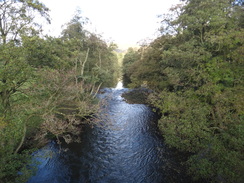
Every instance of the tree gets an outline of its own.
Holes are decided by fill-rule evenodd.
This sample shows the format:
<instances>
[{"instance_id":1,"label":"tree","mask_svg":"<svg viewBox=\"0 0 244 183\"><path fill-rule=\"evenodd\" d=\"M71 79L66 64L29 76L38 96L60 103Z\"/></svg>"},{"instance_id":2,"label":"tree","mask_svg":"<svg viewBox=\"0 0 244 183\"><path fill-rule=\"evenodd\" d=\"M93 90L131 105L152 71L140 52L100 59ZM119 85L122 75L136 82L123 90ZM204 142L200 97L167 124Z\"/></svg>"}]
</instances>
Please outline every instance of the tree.
<instances>
[{"instance_id":1,"label":"tree","mask_svg":"<svg viewBox=\"0 0 244 183\"><path fill-rule=\"evenodd\" d=\"M3 109L5 114L10 110L10 98L12 94L16 92L18 88L26 82L28 77L26 73L23 69L29 70L28 66L23 59L22 48L15 46L20 41L19 39L21 34L27 34L34 31L34 12L37 12L48 20L48 9L43 4L38 1L29 1L25 0L21 1L8 1L2 0L0 6L1 6L0 13L0 36L1 50L2 52L0 60L0 65L2 65L1 72L1 77L0 81L1 85L0 95L2 102ZM19 76L23 73L24 76Z\"/></svg>"},{"instance_id":2,"label":"tree","mask_svg":"<svg viewBox=\"0 0 244 183\"><path fill-rule=\"evenodd\" d=\"M129 69L132 65L134 63L139 60L140 56L138 52L134 49L133 48L129 48L126 53L123 59L123 82L124 86L129 86L127 85L131 83L131 77L130 79L132 72L131 74L131 70Z\"/></svg>"},{"instance_id":3,"label":"tree","mask_svg":"<svg viewBox=\"0 0 244 183\"><path fill-rule=\"evenodd\" d=\"M31 69L24 59L23 53L23 49L20 47L16 47L11 44L13 43L8 44L3 45L5 46L1 46L2 50L1 49L2 53L0 57L0 61L5 63L1 65L0 72L0 88L1 108L3 113L5 117L9 114L11 113L11 99L12 95L16 93L20 87L24 85L31 75Z\"/></svg>"},{"instance_id":4,"label":"tree","mask_svg":"<svg viewBox=\"0 0 244 183\"><path fill-rule=\"evenodd\" d=\"M48 20L48 9L43 4L38 1L22 0L18 1L14 0L6 1L4 0L0 2L0 125L0 142L1 146L0 155L0 163L5 166L0 167L0 180L4 182L13 182L17 177L27 178L25 173L29 172L27 168L24 165L29 159L28 153L19 153L20 150L26 135L27 127L28 123L30 123L30 111L28 111L25 104L28 98L24 91L30 82L33 75L33 69L26 60L25 50L22 44L21 36L26 35L37 35L38 33L35 28L37 24L34 23L34 17L38 14L42 16ZM23 172L23 177L17 174L18 171ZM22 108L18 107L22 104Z\"/></svg>"},{"instance_id":5,"label":"tree","mask_svg":"<svg viewBox=\"0 0 244 183\"><path fill-rule=\"evenodd\" d=\"M81 10L77 9L79 10L76 10L75 14L71 20L64 26L66 27L62 32L62 37L65 39L71 39L73 38L81 40L79 41L85 40L86 36L86 32L88 32L84 29L84 25L88 23L89 21L89 19L81 15Z\"/></svg>"},{"instance_id":6,"label":"tree","mask_svg":"<svg viewBox=\"0 0 244 183\"><path fill-rule=\"evenodd\" d=\"M71 42L65 42L60 38L54 38L46 36L47 37L41 38L37 36L22 36L22 45L24 49L24 55L25 59L29 65L35 68L42 68L47 67L55 69L62 69L66 70L70 69L72 64L70 60L70 57L72 50L69 49Z\"/></svg>"},{"instance_id":7,"label":"tree","mask_svg":"<svg viewBox=\"0 0 244 183\"><path fill-rule=\"evenodd\" d=\"M33 28L39 24L34 23L34 21L36 13L40 14L43 17L48 21L50 21L49 18L48 12L49 10L45 5L41 3L37 0L2 0L0 3L0 42L1 44L5 44L9 41L18 41L20 34L37 33L36 29Z\"/></svg>"},{"instance_id":8,"label":"tree","mask_svg":"<svg viewBox=\"0 0 244 183\"><path fill-rule=\"evenodd\" d=\"M129 78L136 84L147 81L149 87L156 91L150 97L152 104L160 110L162 117L159 121L159 126L167 144L182 151L192 153L187 162L189 172L197 179L203 179L214 182L241 182L242 178L243 165L242 148L244 140L242 135L244 131L243 118L243 100L239 99L244 97L242 93L243 87L243 69L242 54L244 40L242 36L244 32L241 21L243 8L239 1L219 0L215 1L209 0L186 0L184 4L172 8L173 16L166 16L163 23L162 36L153 41L145 50L143 58L131 65L128 70L133 71Z\"/></svg>"},{"instance_id":9,"label":"tree","mask_svg":"<svg viewBox=\"0 0 244 183\"><path fill-rule=\"evenodd\" d=\"M102 40L101 36L87 31L83 29L83 25L88 22L87 18L83 18L78 11L72 20L67 24L65 28L62 32L62 39L66 42L72 42L72 46L70 47L72 54L72 61L75 68L76 76L76 82L83 81L90 89L90 93L96 90L103 85L104 86L110 86L111 82L113 85L116 79L117 80L118 75L115 73L118 73L118 68L117 70L118 62L116 56L114 55L112 47L109 47L106 42Z\"/></svg>"}]
</instances>

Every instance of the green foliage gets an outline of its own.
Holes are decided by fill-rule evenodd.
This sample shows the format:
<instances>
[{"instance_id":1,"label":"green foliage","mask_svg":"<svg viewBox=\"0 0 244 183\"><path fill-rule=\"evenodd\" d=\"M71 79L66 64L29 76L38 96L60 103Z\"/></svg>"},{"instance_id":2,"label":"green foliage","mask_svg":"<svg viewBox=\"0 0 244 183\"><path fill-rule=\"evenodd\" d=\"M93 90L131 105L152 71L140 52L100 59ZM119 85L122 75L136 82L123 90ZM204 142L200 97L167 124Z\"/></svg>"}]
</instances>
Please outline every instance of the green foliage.
<instances>
[{"instance_id":1,"label":"green foliage","mask_svg":"<svg viewBox=\"0 0 244 183\"><path fill-rule=\"evenodd\" d=\"M81 10L77 10L74 16L71 20L71 21L66 24L66 28L62 31L63 38L68 39L74 39L83 40L87 37L86 36L87 31L83 29L84 24L88 23L89 21L89 19L81 15Z\"/></svg>"},{"instance_id":2,"label":"green foliage","mask_svg":"<svg viewBox=\"0 0 244 183\"><path fill-rule=\"evenodd\" d=\"M144 51L142 57L132 64L126 69L132 71L129 78L132 82L132 86L140 85L144 82L156 92L150 96L151 103L158 108L162 114L162 118L159 121L159 126L167 144L180 150L181 151L194 153L189 158L187 162L189 169L189 173L196 179L204 179L210 182L241 182L243 179L244 162L243 155L244 138L243 107L243 55L243 36L244 31L241 22L243 7L237 4L233 1L221 0L214 1L208 0L201 1L187 0L184 5L178 5L172 9L172 15L164 17L162 28L162 36L153 41Z\"/></svg>"},{"instance_id":3,"label":"green foliage","mask_svg":"<svg viewBox=\"0 0 244 183\"><path fill-rule=\"evenodd\" d=\"M52 137L63 137L65 140L65 134L69 133L75 137L72 141L78 141L80 136L81 131L80 127L82 123L87 123L97 110L98 106L95 99L95 96L101 86L113 86L117 82L118 74L118 65L117 58L113 51L117 47L113 44L108 45L99 35L92 34L83 29L83 25L87 20L82 17L78 12L74 17L66 26L60 38L46 37L39 37L40 27L34 21L35 15L39 14L49 21L48 8L43 4L38 1L25 0L17 1L5 1L0 1L0 110L0 182L26 182L31 174L35 171L35 167L30 166L31 152L34 147L45 144L47 134L51 134Z\"/></svg>"},{"instance_id":4,"label":"green foliage","mask_svg":"<svg viewBox=\"0 0 244 183\"><path fill-rule=\"evenodd\" d=\"M20 42L20 35L25 34L25 35L29 35L38 34L38 30L37 32L36 29L41 27L36 23L34 21L36 15L42 15L40 16L44 18L49 22L50 22L48 13L49 9L43 4L36 0L27 0L15 1L11 0L11 1L4 0L0 2L1 9L0 10L0 44L4 44L10 41Z\"/></svg>"},{"instance_id":5,"label":"green foliage","mask_svg":"<svg viewBox=\"0 0 244 183\"><path fill-rule=\"evenodd\" d=\"M31 159L30 153L32 152L30 150L26 151L22 151L21 153L16 153L16 149L17 149L20 143L23 136L25 130L23 126L23 118L21 118L21 114L17 115L19 116L15 116L15 119L8 119L1 117L0 120L0 146L1 144L0 153L0 162L2 166L0 166L0 181L1 183L18 181L16 182L26 182L31 174L33 173L34 169L29 167L25 166L28 162L29 164Z\"/></svg>"},{"instance_id":6,"label":"green foliage","mask_svg":"<svg viewBox=\"0 0 244 183\"><path fill-rule=\"evenodd\" d=\"M26 151L28 152L24 152L17 154L12 154L1 156L1 161L0 161L3 166L0 167L0 182L3 183L23 182L27 182L29 177L34 174L34 167L30 167L24 166L31 163L31 159L30 152Z\"/></svg>"},{"instance_id":7,"label":"green foliage","mask_svg":"<svg viewBox=\"0 0 244 183\"><path fill-rule=\"evenodd\" d=\"M24 49L25 53L25 60L27 61L29 65L36 68L47 67L58 69L69 68L71 64L67 61L68 59L68 54L71 52L68 49L70 43L64 43L61 39L48 37L45 39L43 39L37 36L29 37L24 36L22 39Z\"/></svg>"},{"instance_id":8,"label":"green foliage","mask_svg":"<svg viewBox=\"0 0 244 183\"><path fill-rule=\"evenodd\" d=\"M128 86L132 81L131 80L131 76L133 72L133 69L131 67L132 64L136 62L140 58L140 54L135 50L133 48L129 48L123 59L123 82L124 86Z\"/></svg>"}]
</instances>

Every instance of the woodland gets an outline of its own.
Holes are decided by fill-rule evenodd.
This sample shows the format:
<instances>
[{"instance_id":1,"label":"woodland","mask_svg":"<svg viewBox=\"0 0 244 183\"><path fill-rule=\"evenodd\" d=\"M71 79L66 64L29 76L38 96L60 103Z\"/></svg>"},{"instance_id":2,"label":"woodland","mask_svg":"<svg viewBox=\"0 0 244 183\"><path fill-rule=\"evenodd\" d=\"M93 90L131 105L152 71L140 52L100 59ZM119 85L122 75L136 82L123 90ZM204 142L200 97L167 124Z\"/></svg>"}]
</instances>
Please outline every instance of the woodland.
<instances>
[{"instance_id":1,"label":"woodland","mask_svg":"<svg viewBox=\"0 0 244 183\"><path fill-rule=\"evenodd\" d=\"M36 0L2 0L0 3L0 166L0 182L25 182L34 171L34 167L27 167L31 159L31 153L39 147L46 143L47 139L63 137L67 141L80 141L78 137L84 123L89 123L89 119L95 114L98 108L98 102L95 98L96 94L100 88L104 86L111 87L117 83L118 73L118 60L114 50L118 47L113 43L108 44L101 36L85 30L84 26L89 20L81 15L78 10L70 21L64 24L62 32L59 37L51 37L42 34L42 25L37 22L36 16L48 23L50 22L49 9L43 4Z\"/></svg>"},{"instance_id":2,"label":"woodland","mask_svg":"<svg viewBox=\"0 0 244 183\"><path fill-rule=\"evenodd\" d=\"M182 4L178 4L170 9L170 13L160 16L161 22L161 35L148 45L144 45L139 49L130 48L124 58L123 76L124 84L130 87L147 87L155 91L148 98L149 102L158 109L161 115L158 125L167 145L178 150L184 154L189 154L185 163L187 167L187 172L194 177L195 180L206 182L243 182L244 178L244 112L243 81L244 67L243 63L244 49L243 45L244 39L244 16L243 1L229 0L181 0Z\"/></svg>"},{"instance_id":3,"label":"woodland","mask_svg":"<svg viewBox=\"0 0 244 183\"><path fill-rule=\"evenodd\" d=\"M123 59L123 82L126 87L146 87L153 91L148 97L148 102L155 107L160 114L158 125L165 142L169 146L187 155L187 160L183 163L188 167L187 171L196 181L232 183L241 183L244 179L244 102L243 91L244 17L243 0L181 0L181 3L171 8L169 13L160 16L161 21L160 36L147 45L142 45L139 49L129 48ZM101 36L85 30L84 26L89 20L78 11L69 22L64 22L62 33L57 38L42 34L42 25L35 20L37 16L50 24L49 9L44 4L37 0L0 0L0 7L0 175L0 183L17 182L26 182L36 169L31 164L31 153L46 143L47 139L62 137L66 142L73 141L80 142L79 135L82 131L82 125L89 123L98 110L99 102L95 97L101 87L114 87L119 76L119 67L118 56L115 51L118 47L113 43L107 43Z\"/></svg>"}]
</instances>

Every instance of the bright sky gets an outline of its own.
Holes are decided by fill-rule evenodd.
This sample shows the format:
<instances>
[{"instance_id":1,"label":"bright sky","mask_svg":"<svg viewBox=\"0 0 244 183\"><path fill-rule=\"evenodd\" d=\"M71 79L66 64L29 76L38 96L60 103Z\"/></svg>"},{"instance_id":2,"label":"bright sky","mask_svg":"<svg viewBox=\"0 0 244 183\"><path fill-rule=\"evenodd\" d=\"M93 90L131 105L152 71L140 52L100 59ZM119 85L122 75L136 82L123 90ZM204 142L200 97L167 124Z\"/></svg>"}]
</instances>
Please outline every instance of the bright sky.
<instances>
[{"instance_id":1,"label":"bright sky","mask_svg":"<svg viewBox=\"0 0 244 183\"><path fill-rule=\"evenodd\" d=\"M157 34L157 30L160 26L158 17L156 16L166 13L171 6L175 4L179 3L179 0L68 0L39 0L42 2L51 10L50 15L52 20L52 24L45 29L47 33L52 36L56 36L60 35L61 30L61 26L69 21L73 16L77 8L81 10L83 16L88 18L92 24L87 28L91 31L102 35L102 37L106 40L112 41L117 44L120 48L125 49L132 46L137 46L139 41L149 38L154 38Z\"/></svg>"}]
</instances>

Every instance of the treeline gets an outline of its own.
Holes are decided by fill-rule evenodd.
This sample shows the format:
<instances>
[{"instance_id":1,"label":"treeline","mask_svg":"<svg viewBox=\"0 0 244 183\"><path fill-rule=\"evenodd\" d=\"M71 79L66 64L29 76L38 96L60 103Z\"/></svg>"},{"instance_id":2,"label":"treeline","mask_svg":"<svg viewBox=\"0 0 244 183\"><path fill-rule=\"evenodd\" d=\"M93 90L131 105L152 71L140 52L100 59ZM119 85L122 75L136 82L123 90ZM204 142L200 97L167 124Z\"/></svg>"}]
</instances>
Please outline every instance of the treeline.
<instances>
[{"instance_id":1,"label":"treeline","mask_svg":"<svg viewBox=\"0 0 244 183\"><path fill-rule=\"evenodd\" d=\"M243 146L244 148L244 117L243 76L244 72L243 61L244 45L243 47L244 36L244 24L243 1L225 0L184 0L179 4L170 9L170 13L162 16L161 36L154 40L150 45L142 47L138 50L130 48L124 58L124 82L131 87L147 86L155 91L149 98L151 103L159 109L162 115L159 121L159 125L166 143L170 146L191 154L186 162L188 169L188 173L192 175L196 180L204 180L208 182L242 182L244 179L243 175L244 167Z\"/></svg>"},{"instance_id":2,"label":"treeline","mask_svg":"<svg viewBox=\"0 0 244 183\"><path fill-rule=\"evenodd\" d=\"M0 2L0 165L0 182L26 182L28 176L32 173L33 168L26 166L31 157L29 149L39 143L43 143L47 136L59 138L61 135L69 143L74 136L77 141L82 127L81 124L86 122L97 110L97 105L94 97L101 86L115 86L118 76L118 66L117 57L114 52L116 45L112 43L108 45L101 37L84 29L84 25L87 21L78 11L70 22L66 23L61 34L58 38L42 35L41 25L35 22L35 16L43 17L41 18L49 23L50 19L48 14L49 10L45 5L36 0L4 0Z\"/></svg>"}]
</instances>

